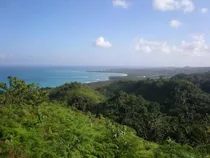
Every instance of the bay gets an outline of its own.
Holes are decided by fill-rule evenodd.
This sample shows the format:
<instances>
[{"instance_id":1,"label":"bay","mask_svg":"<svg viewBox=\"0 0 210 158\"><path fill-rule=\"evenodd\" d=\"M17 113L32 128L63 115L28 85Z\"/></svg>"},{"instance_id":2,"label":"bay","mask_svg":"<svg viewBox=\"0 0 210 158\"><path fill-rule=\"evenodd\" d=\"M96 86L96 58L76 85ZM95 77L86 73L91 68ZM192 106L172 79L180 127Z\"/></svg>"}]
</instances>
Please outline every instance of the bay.
<instances>
[{"instance_id":1,"label":"bay","mask_svg":"<svg viewBox=\"0 0 210 158\"><path fill-rule=\"evenodd\" d=\"M7 78L8 76L17 77L22 80L26 81L28 83L33 83L31 82L39 83L41 87L54 87L62 85L66 83L74 82L87 83L108 80L110 76L123 76L126 74L114 73L109 73L91 72L88 71L99 71L109 69L111 69L111 67L84 67L86 66L80 67L75 67L69 66L65 67L57 66L18 66L19 67L13 66L1 66L0 69L0 82L8 82Z\"/></svg>"}]
</instances>

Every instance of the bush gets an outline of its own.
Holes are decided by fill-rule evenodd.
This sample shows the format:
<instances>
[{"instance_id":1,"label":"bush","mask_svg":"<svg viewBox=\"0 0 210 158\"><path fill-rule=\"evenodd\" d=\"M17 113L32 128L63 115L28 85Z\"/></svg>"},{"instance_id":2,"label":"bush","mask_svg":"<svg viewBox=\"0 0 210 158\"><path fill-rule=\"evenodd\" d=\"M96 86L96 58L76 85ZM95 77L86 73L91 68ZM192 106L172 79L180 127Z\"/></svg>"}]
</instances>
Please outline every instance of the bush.
<instances>
[{"instance_id":1,"label":"bush","mask_svg":"<svg viewBox=\"0 0 210 158\"><path fill-rule=\"evenodd\" d=\"M34 83L28 84L27 84L23 81L18 79L18 78L9 76L11 77L8 77L9 83L8 87L6 83L0 83L0 90L2 91L0 95L0 104L6 105L10 105L14 104L23 105L29 104L33 106L39 105L41 103L47 100L48 100L48 93L40 89L39 85Z\"/></svg>"}]
</instances>

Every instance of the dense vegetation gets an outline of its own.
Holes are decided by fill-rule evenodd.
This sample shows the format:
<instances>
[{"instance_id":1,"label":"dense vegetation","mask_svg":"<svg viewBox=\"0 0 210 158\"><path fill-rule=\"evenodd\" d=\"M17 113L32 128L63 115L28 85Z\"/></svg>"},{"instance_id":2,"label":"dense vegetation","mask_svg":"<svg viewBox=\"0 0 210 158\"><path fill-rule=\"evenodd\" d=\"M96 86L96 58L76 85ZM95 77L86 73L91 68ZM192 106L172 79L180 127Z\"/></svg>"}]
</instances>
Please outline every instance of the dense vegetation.
<instances>
[{"instance_id":1,"label":"dense vegetation","mask_svg":"<svg viewBox=\"0 0 210 158\"><path fill-rule=\"evenodd\" d=\"M187 81L170 79L158 79L156 80L150 79L134 81L117 81L112 83L107 86L97 89L100 93L104 95L107 99L99 104L94 104L92 103L83 105L80 101L76 101L80 106L79 110L90 111L97 116L103 115L119 123L133 128L137 131L137 135L147 140L161 143L169 139L171 139L178 143L191 145L202 149L206 152L210 151L210 109L210 96L202 91L199 87ZM75 96L68 96L72 100ZM70 87L67 91L71 91ZM83 86L84 90L85 86Z\"/></svg>"},{"instance_id":2,"label":"dense vegetation","mask_svg":"<svg viewBox=\"0 0 210 158\"><path fill-rule=\"evenodd\" d=\"M67 157L126 157L130 158L143 157L148 157L165 158L172 157L176 158L183 157L196 158L209 157L210 152L209 145L210 136L209 121L209 96L201 91L199 88L188 82L184 81L158 80L136 81L120 81L99 89L97 91L85 85L77 83L66 84L62 86L49 90L49 101L48 98L48 93L34 84L28 84L16 78L9 77L9 85L1 83L0 86L1 91L0 96L1 105L0 106L0 157L38 157L42 158ZM158 144L147 141L139 137L158 142ZM149 98L149 89L151 95Z\"/></svg>"},{"instance_id":3,"label":"dense vegetation","mask_svg":"<svg viewBox=\"0 0 210 158\"><path fill-rule=\"evenodd\" d=\"M96 105L104 100L104 99L103 95L100 94L92 89L86 85L78 83L72 83L70 84L65 84L55 89L52 89L50 93L50 100L65 101L68 105L69 106L75 107L80 110L84 111L88 111L91 110L89 106Z\"/></svg>"},{"instance_id":4,"label":"dense vegetation","mask_svg":"<svg viewBox=\"0 0 210 158\"><path fill-rule=\"evenodd\" d=\"M210 93L210 71L208 72L202 73L186 74L180 74L176 75L173 77L172 78L172 79L177 80L186 80L193 83L194 84L198 85L204 92L209 93Z\"/></svg>"},{"instance_id":5,"label":"dense vegetation","mask_svg":"<svg viewBox=\"0 0 210 158\"><path fill-rule=\"evenodd\" d=\"M138 135L148 140L151 140L159 142L165 140L169 137L177 142L190 144L194 146L205 145L209 146L210 140L210 96L201 91L198 87L187 81L163 80L162 79L156 80L149 80L133 81L124 81L116 82L100 90L110 98L98 107L100 112L106 116L110 117L120 123L128 125L137 130ZM128 94L118 92L122 90ZM120 118L115 119L118 115ZM114 110L115 115L112 115ZM147 131L146 134L142 131ZM122 117L123 113L126 115ZM107 105L110 108L106 108Z\"/></svg>"},{"instance_id":6,"label":"dense vegetation","mask_svg":"<svg viewBox=\"0 0 210 158\"><path fill-rule=\"evenodd\" d=\"M1 93L0 98L0 106L1 104L5 105L16 104L22 105L29 104L33 106L35 106L47 100L48 96L48 94L44 91L41 90L38 84L33 84L35 83L30 84L26 84L25 82L18 79L19 78L14 78L10 76L8 77L9 81L9 86L6 85L6 83L0 83L0 89Z\"/></svg>"}]
</instances>

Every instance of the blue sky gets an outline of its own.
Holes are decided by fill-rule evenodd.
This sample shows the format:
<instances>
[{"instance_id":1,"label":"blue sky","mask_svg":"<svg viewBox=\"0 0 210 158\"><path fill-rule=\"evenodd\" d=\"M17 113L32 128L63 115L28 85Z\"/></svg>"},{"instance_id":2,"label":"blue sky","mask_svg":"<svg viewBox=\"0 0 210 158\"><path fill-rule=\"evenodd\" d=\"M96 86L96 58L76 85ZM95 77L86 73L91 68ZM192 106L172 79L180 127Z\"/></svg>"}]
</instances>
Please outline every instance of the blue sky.
<instances>
[{"instance_id":1,"label":"blue sky","mask_svg":"<svg viewBox=\"0 0 210 158\"><path fill-rule=\"evenodd\" d=\"M0 0L0 65L94 65L139 66L210 66L210 9L210 0L29 0Z\"/></svg>"}]
</instances>

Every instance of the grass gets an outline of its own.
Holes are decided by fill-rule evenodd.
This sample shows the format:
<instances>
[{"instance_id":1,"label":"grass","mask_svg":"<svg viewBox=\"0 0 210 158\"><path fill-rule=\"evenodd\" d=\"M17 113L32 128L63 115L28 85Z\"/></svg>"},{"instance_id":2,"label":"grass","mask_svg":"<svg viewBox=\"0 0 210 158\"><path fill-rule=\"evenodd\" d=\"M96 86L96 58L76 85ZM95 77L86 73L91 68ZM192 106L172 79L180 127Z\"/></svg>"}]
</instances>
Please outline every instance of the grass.
<instances>
[{"instance_id":1,"label":"grass","mask_svg":"<svg viewBox=\"0 0 210 158\"><path fill-rule=\"evenodd\" d=\"M72 110L60 104L54 103L44 103L37 107L16 105L10 106L0 106L0 113L1 117L0 122L0 157L5 158L26 158L30 157L41 158L63 158L67 157L72 158L78 158L83 157L90 158L94 158L98 157L105 158L117 157L121 158L125 157L132 158L149 158L156 157L160 158L173 157L199 158L205 156L189 146L182 146L172 142L162 145L146 141L136 136L135 131L125 126L116 124L109 120L104 118L97 119L90 114L84 114L80 112Z\"/></svg>"}]
</instances>

